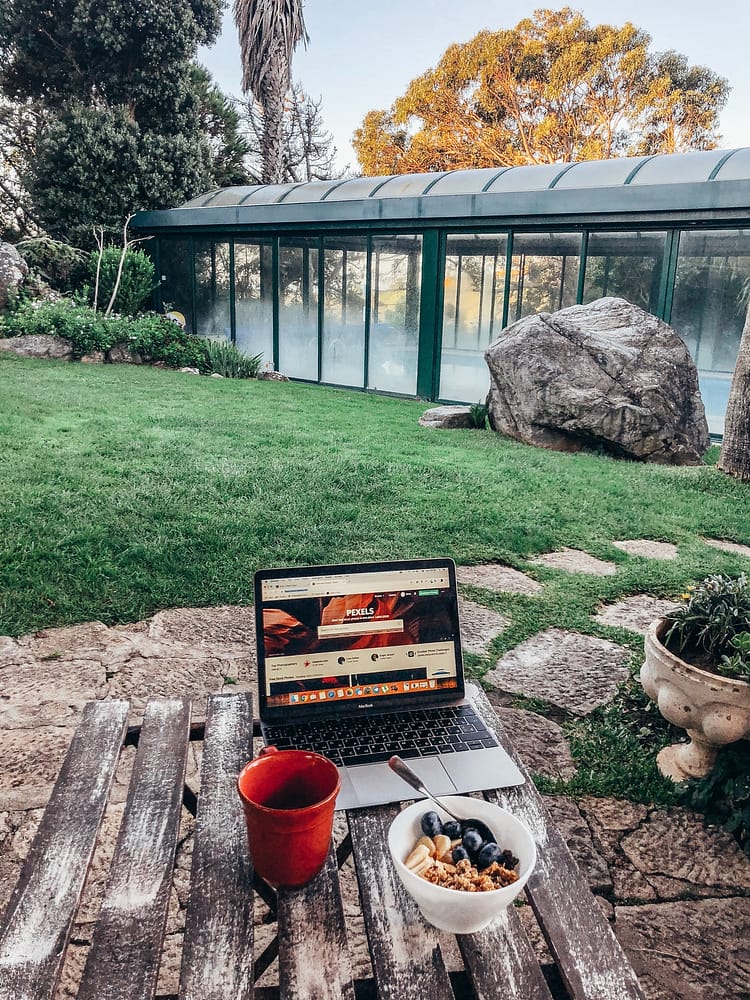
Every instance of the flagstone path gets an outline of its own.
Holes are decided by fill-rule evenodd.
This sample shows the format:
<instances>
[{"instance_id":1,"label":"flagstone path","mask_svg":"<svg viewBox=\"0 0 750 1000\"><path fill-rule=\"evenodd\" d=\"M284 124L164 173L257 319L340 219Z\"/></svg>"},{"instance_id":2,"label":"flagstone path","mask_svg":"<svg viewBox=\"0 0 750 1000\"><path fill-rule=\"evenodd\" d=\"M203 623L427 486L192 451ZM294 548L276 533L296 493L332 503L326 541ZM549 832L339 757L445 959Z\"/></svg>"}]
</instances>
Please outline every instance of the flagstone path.
<instances>
[{"instance_id":1,"label":"flagstone path","mask_svg":"<svg viewBox=\"0 0 750 1000\"><path fill-rule=\"evenodd\" d=\"M143 622L113 627L97 622L37 632L17 639L0 638L0 910L9 898L85 702L118 696L131 701L131 722L139 721L148 698L178 694L193 697L193 718L202 718L208 693L256 688L255 633L251 607L168 609ZM662 809L588 796L576 801L558 794L545 800L638 974L648 1000L749 1000L750 988L750 862L725 830L704 825L701 816L680 808ZM530 772L568 781L577 769L559 719L584 716L596 706L609 703L628 673L629 651L612 641L549 628L499 657L486 676L488 695ZM466 650L484 656L510 621L481 603L481 591L538 594L542 585L516 569L489 564L458 568L458 581L470 592L460 598ZM108 859L113 848L135 750L124 749L110 805L56 999L75 998ZM158 996L176 993L192 841L193 818L184 810ZM591 621L641 632L673 604L647 594L631 596L600 609ZM568 548L534 561L538 564L572 572L611 574L618 567ZM673 558L673 545L624 540L616 546L633 558ZM355 921L351 927L357 977L370 975L366 941ZM342 870L346 912L355 913L357 887L350 865ZM551 705L550 715L513 707L514 693ZM519 911L541 956L547 953L528 905ZM198 746L192 746L186 781L197 790L200 764ZM258 912L256 934L262 940L274 932ZM270 966L263 983L275 982L276 967ZM750 555L750 549L727 542L740 555ZM335 833L340 839L344 833L340 819Z\"/></svg>"}]
</instances>

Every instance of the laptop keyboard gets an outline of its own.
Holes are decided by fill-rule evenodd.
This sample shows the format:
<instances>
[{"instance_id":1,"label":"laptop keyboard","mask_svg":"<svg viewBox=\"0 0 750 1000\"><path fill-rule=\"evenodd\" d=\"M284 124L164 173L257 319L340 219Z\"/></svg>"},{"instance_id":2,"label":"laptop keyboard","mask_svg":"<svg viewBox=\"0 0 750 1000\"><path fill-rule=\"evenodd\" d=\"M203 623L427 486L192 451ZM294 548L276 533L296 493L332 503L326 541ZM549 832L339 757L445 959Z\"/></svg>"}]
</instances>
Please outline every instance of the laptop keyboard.
<instances>
[{"instance_id":1,"label":"laptop keyboard","mask_svg":"<svg viewBox=\"0 0 750 1000\"><path fill-rule=\"evenodd\" d=\"M412 710L389 714L333 720L322 720L265 727L266 741L280 749L303 749L323 754L339 766L385 762L395 753L406 759L498 746L497 742L470 706L462 705Z\"/></svg>"}]
</instances>

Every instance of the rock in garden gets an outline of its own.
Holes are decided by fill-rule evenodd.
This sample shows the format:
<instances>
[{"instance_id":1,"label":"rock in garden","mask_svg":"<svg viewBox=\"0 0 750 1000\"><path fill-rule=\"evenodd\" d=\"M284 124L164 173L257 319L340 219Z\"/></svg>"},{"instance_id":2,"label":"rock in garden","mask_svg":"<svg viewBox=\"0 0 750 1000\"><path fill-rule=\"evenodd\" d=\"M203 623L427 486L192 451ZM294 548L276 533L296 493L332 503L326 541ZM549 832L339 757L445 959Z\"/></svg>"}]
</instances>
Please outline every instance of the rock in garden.
<instances>
[{"instance_id":1,"label":"rock in garden","mask_svg":"<svg viewBox=\"0 0 750 1000\"><path fill-rule=\"evenodd\" d=\"M23 282L28 272L28 266L14 246L5 242L0 242L0 311L8 306L9 301L18 290Z\"/></svg>"},{"instance_id":2,"label":"rock in garden","mask_svg":"<svg viewBox=\"0 0 750 1000\"><path fill-rule=\"evenodd\" d=\"M121 363L142 364L142 359L139 354L131 352L127 343L120 343L112 346L107 352L107 361L110 363Z\"/></svg>"},{"instance_id":3,"label":"rock in garden","mask_svg":"<svg viewBox=\"0 0 750 1000\"><path fill-rule=\"evenodd\" d=\"M69 341L56 336L44 334L24 335L4 339L0 338L0 350L4 350L27 357L62 360L71 360L73 353L72 345Z\"/></svg>"},{"instance_id":4,"label":"rock in garden","mask_svg":"<svg viewBox=\"0 0 750 1000\"><path fill-rule=\"evenodd\" d=\"M421 426L432 428L468 428L472 427L469 406L457 405L443 405L426 410L418 421Z\"/></svg>"},{"instance_id":5,"label":"rock in garden","mask_svg":"<svg viewBox=\"0 0 750 1000\"><path fill-rule=\"evenodd\" d=\"M679 335L666 323L625 300L611 297L557 311L530 316L510 325L484 353L492 378L487 402L491 424L496 431L530 444L563 451L598 448L615 456L674 465L699 465L709 445L709 434L695 364Z\"/></svg>"}]
</instances>

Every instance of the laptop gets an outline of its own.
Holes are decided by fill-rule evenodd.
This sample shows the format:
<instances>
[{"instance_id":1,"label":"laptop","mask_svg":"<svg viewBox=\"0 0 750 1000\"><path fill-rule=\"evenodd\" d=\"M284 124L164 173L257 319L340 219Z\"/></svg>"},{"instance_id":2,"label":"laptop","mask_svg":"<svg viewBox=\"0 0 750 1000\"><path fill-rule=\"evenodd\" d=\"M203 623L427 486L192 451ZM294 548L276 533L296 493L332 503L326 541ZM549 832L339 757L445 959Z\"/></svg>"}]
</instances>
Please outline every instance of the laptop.
<instances>
[{"instance_id":1,"label":"laptop","mask_svg":"<svg viewBox=\"0 0 750 1000\"><path fill-rule=\"evenodd\" d=\"M265 569L254 574L261 732L267 745L313 750L331 758L339 767L341 783L336 809L351 809L417 797L388 766L390 755L399 754L435 794L445 795L520 784L524 781L520 771L474 711L464 682L455 565L448 557L345 565Z\"/></svg>"}]
</instances>

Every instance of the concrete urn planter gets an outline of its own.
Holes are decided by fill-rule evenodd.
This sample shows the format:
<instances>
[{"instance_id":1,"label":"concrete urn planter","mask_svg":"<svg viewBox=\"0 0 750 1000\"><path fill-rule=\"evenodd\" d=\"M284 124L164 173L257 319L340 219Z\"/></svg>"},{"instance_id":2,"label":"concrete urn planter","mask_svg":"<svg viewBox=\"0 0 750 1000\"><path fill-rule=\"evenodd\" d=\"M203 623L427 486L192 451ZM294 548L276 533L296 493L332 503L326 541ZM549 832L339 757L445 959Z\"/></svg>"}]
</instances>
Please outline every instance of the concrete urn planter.
<instances>
[{"instance_id":1,"label":"concrete urn planter","mask_svg":"<svg viewBox=\"0 0 750 1000\"><path fill-rule=\"evenodd\" d=\"M678 782L709 774L715 764L718 748L750 736L750 683L714 674L694 666L670 652L661 642L669 623L659 618L648 627L645 639L645 660L640 675L641 682L648 696L656 702L663 717L673 724L686 730L691 742L665 747L657 757L657 766L662 774Z\"/></svg>"}]
</instances>

